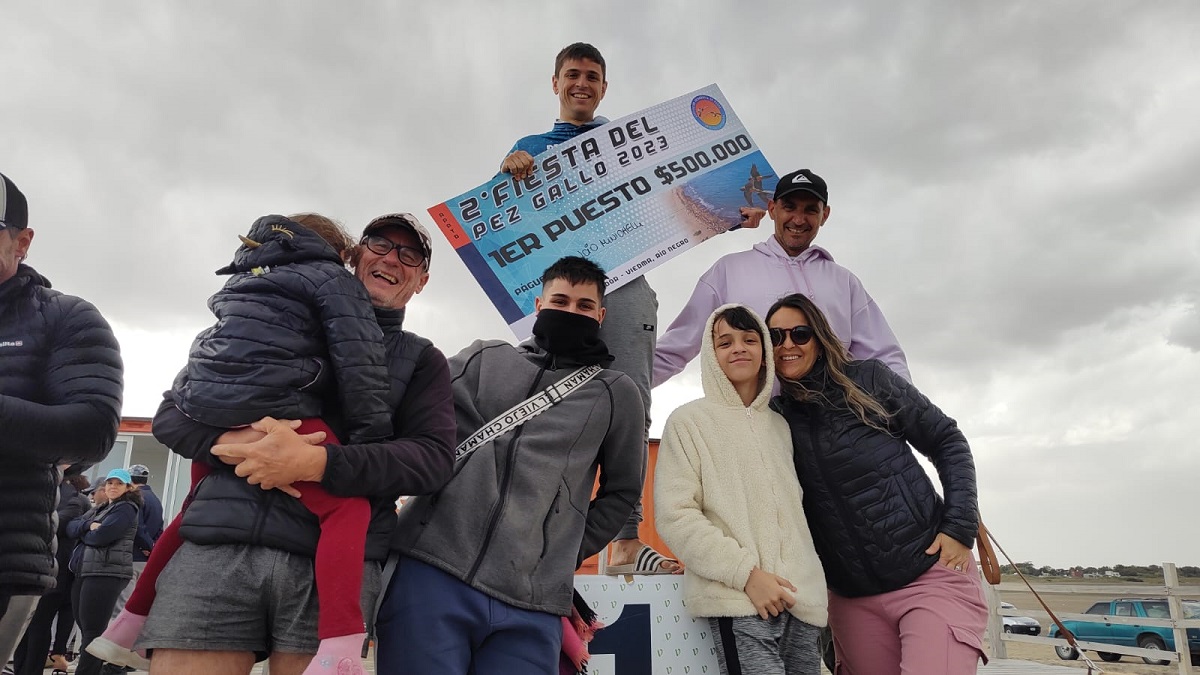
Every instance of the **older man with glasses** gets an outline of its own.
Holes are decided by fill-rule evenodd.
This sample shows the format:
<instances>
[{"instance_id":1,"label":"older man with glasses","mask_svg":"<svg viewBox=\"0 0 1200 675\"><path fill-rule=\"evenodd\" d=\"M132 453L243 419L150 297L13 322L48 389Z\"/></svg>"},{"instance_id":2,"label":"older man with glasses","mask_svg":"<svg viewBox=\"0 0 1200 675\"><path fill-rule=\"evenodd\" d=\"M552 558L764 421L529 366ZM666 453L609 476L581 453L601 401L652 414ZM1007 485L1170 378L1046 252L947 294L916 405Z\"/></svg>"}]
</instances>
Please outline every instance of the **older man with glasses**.
<instances>
[{"instance_id":1,"label":"older man with glasses","mask_svg":"<svg viewBox=\"0 0 1200 675\"><path fill-rule=\"evenodd\" d=\"M361 666L312 658L317 649L317 603L312 560L320 526L298 500L273 488L314 480L335 496L367 496L372 506L362 583L364 616L370 618L380 583L381 561L386 560L398 496L427 494L438 490L451 475L455 430L449 371L444 355L427 340L403 329L406 304L426 285L432 249L427 231L411 214L392 214L370 221L350 259L356 275L367 290L384 335L394 410L392 437L387 441L354 445L321 444L315 437L298 435L287 421L265 419L250 429L228 430L201 425L185 416L167 399L153 422L156 437L180 455L221 468L236 463L236 471L215 471L195 490L180 531L185 542L158 579L158 595L137 647L153 649L151 673L249 673L256 659L269 655L272 675L361 672Z\"/></svg>"}]
</instances>

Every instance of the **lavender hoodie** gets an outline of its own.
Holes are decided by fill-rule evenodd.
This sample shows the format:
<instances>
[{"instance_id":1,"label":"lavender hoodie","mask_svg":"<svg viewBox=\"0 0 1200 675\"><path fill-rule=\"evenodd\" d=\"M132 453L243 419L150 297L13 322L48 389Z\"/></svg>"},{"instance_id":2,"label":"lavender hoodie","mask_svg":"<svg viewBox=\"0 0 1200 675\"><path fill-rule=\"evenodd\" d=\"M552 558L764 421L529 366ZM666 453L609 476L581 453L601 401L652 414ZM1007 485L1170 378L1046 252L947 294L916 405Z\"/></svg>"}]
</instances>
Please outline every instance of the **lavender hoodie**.
<instances>
[{"instance_id":1,"label":"lavender hoodie","mask_svg":"<svg viewBox=\"0 0 1200 675\"><path fill-rule=\"evenodd\" d=\"M878 359L907 380L911 381L904 353L881 311L855 275L835 262L826 250L818 246L811 246L795 257L788 256L773 235L751 249L722 257L700 278L687 304L658 340L654 360L653 386L657 386L681 371L699 353L707 320L714 310L727 303L743 304L762 317L777 299L795 292L805 293L821 309L853 360Z\"/></svg>"}]
</instances>

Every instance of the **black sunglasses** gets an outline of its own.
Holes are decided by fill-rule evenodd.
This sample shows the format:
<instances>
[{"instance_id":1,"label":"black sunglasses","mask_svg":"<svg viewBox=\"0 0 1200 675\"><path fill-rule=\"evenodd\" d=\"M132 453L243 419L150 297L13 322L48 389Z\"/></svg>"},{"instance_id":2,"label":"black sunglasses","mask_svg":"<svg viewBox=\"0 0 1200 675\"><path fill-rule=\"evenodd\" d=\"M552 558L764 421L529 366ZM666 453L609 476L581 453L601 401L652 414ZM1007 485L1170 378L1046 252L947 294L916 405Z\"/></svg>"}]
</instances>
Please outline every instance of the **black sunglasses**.
<instances>
[{"instance_id":1,"label":"black sunglasses","mask_svg":"<svg viewBox=\"0 0 1200 675\"><path fill-rule=\"evenodd\" d=\"M769 332L772 345L776 347L781 346L784 342L786 337L790 335L792 341L794 345L799 346L806 344L811 340L814 335L814 331L810 326L804 325L798 325L789 329L781 328L769 328Z\"/></svg>"},{"instance_id":2,"label":"black sunglasses","mask_svg":"<svg viewBox=\"0 0 1200 675\"><path fill-rule=\"evenodd\" d=\"M399 245L380 235L366 235L360 243L372 252L381 256L387 256L393 249L397 251L397 258L403 264L409 267L419 267L425 262L426 256L423 249Z\"/></svg>"}]
</instances>

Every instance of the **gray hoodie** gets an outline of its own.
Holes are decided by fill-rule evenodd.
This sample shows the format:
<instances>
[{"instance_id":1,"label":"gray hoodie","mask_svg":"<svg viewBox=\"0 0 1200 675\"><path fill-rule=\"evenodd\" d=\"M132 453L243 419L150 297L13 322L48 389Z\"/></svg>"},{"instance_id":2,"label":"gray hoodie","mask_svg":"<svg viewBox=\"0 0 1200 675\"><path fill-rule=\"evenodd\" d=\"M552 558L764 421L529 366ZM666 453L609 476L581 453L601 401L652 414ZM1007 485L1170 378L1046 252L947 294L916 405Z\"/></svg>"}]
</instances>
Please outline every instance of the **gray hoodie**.
<instances>
[{"instance_id":1,"label":"gray hoodie","mask_svg":"<svg viewBox=\"0 0 1200 675\"><path fill-rule=\"evenodd\" d=\"M568 617L571 609L574 571L584 559L600 551L620 529L641 493L644 474L644 410L638 389L627 375L606 369L547 411L475 450L443 489L434 495L415 498L402 508L392 546L402 554L437 567L487 595L520 608ZM575 371L581 364L550 355L530 340L515 347L503 341L477 341L449 360L459 443L498 415ZM589 502L598 469L600 478L599 494Z\"/></svg>"}]
</instances>

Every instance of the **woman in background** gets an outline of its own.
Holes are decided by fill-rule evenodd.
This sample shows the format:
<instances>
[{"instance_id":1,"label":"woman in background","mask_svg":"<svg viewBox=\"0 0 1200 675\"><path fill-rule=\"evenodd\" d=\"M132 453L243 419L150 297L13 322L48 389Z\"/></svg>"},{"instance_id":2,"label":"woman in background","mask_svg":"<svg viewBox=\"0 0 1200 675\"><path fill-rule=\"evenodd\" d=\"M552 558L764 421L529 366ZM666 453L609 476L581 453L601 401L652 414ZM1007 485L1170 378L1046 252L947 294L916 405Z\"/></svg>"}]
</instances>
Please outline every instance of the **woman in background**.
<instances>
[{"instance_id":1,"label":"woman in background","mask_svg":"<svg viewBox=\"0 0 1200 675\"><path fill-rule=\"evenodd\" d=\"M86 646L106 628L121 591L133 576L133 547L142 499L139 490L126 470L117 468L109 471L103 486L108 502L75 519L68 527L68 534L81 540L71 555L70 566L76 577L72 592L72 603L81 634L80 655L75 673L79 675L99 675L103 662L85 651Z\"/></svg>"}]
</instances>

